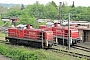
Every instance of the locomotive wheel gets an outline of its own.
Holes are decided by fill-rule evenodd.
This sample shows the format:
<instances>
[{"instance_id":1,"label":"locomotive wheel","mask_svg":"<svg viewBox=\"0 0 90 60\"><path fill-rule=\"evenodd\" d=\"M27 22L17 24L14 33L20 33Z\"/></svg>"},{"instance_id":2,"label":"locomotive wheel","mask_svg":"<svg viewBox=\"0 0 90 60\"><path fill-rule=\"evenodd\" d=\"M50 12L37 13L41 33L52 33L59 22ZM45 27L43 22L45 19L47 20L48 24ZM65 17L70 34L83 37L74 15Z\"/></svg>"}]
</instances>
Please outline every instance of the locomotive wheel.
<instances>
[{"instance_id":1,"label":"locomotive wheel","mask_svg":"<svg viewBox=\"0 0 90 60\"><path fill-rule=\"evenodd\" d=\"M9 42L12 44L16 44L17 42L17 41L13 39L9 39Z\"/></svg>"}]
</instances>

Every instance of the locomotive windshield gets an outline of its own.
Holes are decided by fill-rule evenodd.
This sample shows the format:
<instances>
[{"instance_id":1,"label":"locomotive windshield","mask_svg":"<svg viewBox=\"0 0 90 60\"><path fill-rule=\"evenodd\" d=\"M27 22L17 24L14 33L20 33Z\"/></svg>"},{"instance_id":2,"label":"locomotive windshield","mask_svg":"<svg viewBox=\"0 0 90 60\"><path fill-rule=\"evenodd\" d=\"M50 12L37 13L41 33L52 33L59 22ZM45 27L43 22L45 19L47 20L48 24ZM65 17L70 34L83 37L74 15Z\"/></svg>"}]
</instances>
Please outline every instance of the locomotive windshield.
<instances>
[{"instance_id":1,"label":"locomotive windshield","mask_svg":"<svg viewBox=\"0 0 90 60\"><path fill-rule=\"evenodd\" d=\"M22 27L18 27L17 26L18 30L22 30L24 28Z\"/></svg>"},{"instance_id":2,"label":"locomotive windshield","mask_svg":"<svg viewBox=\"0 0 90 60\"><path fill-rule=\"evenodd\" d=\"M21 24L16 27L20 30L25 29L26 29L26 25Z\"/></svg>"}]
</instances>

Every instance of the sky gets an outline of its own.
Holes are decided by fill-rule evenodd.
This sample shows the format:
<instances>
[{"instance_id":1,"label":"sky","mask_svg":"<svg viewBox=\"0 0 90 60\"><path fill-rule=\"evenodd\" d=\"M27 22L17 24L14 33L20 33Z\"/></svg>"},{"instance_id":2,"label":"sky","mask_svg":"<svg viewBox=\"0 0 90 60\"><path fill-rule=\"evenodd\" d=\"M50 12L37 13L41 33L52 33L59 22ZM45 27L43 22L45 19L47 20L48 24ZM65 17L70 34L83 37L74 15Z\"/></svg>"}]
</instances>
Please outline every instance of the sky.
<instances>
[{"instance_id":1,"label":"sky","mask_svg":"<svg viewBox=\"0 0 90 60\"><path fill-rule=\"evenodd\" d=\"M51 0L0 0L0 3L6 3L11 4L9 3L19 4L23 4L27 5L28 4L32 4L36 2L37 1L42 4L48 4L46 3L53 1ZM67 2L68 5L72 5L73 1L74 1L75 6L90 6L90 0L53 0L58 6L59 4L59 2Z\"/></svg>"}]
</instances>

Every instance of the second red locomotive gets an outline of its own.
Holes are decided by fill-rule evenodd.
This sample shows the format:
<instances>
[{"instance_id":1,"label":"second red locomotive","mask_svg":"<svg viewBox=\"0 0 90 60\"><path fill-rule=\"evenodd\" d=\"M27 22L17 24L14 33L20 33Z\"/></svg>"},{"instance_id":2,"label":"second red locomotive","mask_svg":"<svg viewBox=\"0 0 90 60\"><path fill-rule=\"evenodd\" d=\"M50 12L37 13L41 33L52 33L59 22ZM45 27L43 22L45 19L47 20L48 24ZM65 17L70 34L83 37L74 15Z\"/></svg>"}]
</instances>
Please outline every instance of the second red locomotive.
<instances>
[{"instance_id":1,"label":"second red locomotive","mask_svg":"<svg viewBox=\"0 0 90 60\"><path fill-rule=\"evenodd\" d=\"M68 26L66 26L63 28L62 26L58 26L61 24L56 23L53 25L49 25L51 24L45 25L40 25L39 28L41 29L50 30L48 31L53 31L54 38L56 39L57 38L58 39L58 43L62 44L63 42L63 37L64 39L64 44L66 44L67 46L68 42ZM78 29L70 28L70 39L71 37L70 41L71 43L69 44L73 45L78 43L76 42L79 41Z\"/></svg>"}]
</instances>

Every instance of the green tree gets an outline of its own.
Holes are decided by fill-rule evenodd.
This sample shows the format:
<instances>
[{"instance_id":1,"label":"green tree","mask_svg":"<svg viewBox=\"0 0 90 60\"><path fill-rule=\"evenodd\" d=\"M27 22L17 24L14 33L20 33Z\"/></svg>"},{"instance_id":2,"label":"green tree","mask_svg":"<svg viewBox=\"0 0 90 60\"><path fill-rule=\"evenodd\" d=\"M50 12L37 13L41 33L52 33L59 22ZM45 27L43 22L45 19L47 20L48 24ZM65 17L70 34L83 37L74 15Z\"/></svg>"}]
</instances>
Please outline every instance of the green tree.
<instances>
[{"instance_id":1,"label":"green tree","mask_svg":"<svg viewBox=\"0 0 90 60\"><path fill-rule=\"evenodd\" d=\"M24 5L22 3L21 8L21 10L25 9Z\"/></svg>"},{"instance_id":2,"label":"green tree","mask_svg":"<svg viewBox=\"0 0 90 60\"><path fill-rule=\"evenodd\" d=\"M36 26L36 21L35 17L28 16L30 15L26 12L19 17L19 20L18 24L32 24L35 28Z\"/></svg>"},{"instance_id":3,"label":"green tree","mask_svg":"<svg viewBox=\"0 0 90 60\"><path fill-rule=\"evenodd\" d=\"M71 16L71 20L85 20L90 21L90 7L85 7L79 6L75 7L74 2L73 0L73 5L70 6L67 5L67 2L63 2L62 9L62 19L68 19L68 14L69 12ZM35 20L36 14L36 2L35 4L29 5L27 5L25 9L19 10L21 9L18 5L16 6L12 6L11 8L7 9L7 7L4 7L0 6L0 12L3 13L1 12L6 11L4 12L9 11L7 14L6 12L7 16L13 17L13 16L21 18L20 19L20 21L22 17L23 19L23 21L26 16L27 19L25 19L26 20L30 20L30 18L34 18ZM51 2L49 2L45 5L38 3L38 15L39 13L38 18L41 19L43 18L44 19L58 19L59 15L59 14L58 10L59 6L58 7L54 1ZM71 7L73 6L74 8ZM23 8L23 5L22 6Z\"/></svg>"},{"instance_id":4,"label":"green tree","mask_svg":"<svg viewBox=\"0 0 90 60\"><path fill-rule=\"evenodd\" d=\"M74 8L75 7L74 2L73 0L72 8Z\"/></svg>"},{"instance_id":5,"label":"green tree","mask_svg":"<svg viewBox=\"0 0 90 60\"><path fill-rule=\"evenodd\" d=\"M56 7L54 6L53 5L50 1L45 7L45 11L44 14L45 12L45 17L49 19L57 19L58 13L58 11Z\"/></svg>"},{"instance_id":6,"label":"green tree","mask_svg":"<svg viewBox=\"0 0 90 60\"><path fill-rule=\"evenodd\" d=\"M8 11L8 7L7 7L0 5L0 12L2 15L2 17L5 17Z\"/></svg>"},{"instance_id":7,"label":"green tree","mask_svg":"<svg viewBox=\"0 0 90 60\"><path fill-rule=\"evenodd\" d=\"M65 7L65 3L63 1L62 7Z\"/></svg>"},{"instance_id":8,"label":"green tree","mask_svg":"<svg viewBox=\"0 0 90 60\"><path fill-rule=\"evenodd\" d=\"M58 9L56 4L53 0L52 2L52 5L57 9Z\"/></svg>"},{"instance_id":9,"label":"green tree","mask_svg":"<svg viewBox=\"0 0 90 60\"><path fill-rule=\"evenodd\" d=\"M32 4L34 5L29 5L25 8L27 9L29 14L31 15L29 16L33 16L36 17L36 4ZM45 18L44 14L45 10L45 9L43 4L39 4L38 2L38 18Z\"/></svg>"}]
</instances>

